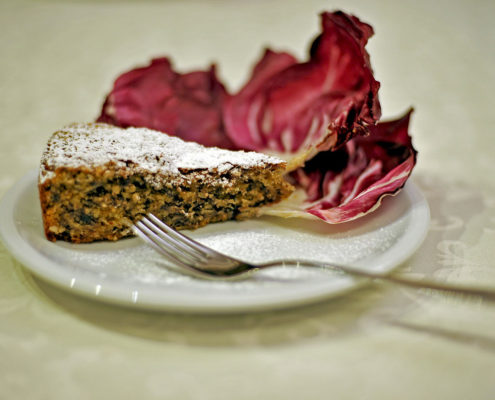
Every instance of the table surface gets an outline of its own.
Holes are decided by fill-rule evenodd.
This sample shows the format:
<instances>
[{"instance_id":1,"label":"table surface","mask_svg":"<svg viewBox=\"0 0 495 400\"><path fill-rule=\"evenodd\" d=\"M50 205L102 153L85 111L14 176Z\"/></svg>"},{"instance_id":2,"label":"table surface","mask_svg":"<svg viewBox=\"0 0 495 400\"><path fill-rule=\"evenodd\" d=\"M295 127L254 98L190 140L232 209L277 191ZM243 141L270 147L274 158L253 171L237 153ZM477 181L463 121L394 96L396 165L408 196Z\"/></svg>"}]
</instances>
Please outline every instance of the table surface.
<instances>
[{"instance_id":1,"label":"table surface","mask_svg":"<svg viewBox=\"0 0 495 400\"><path fill-rule=\"evenodd\" d=\"M494 113L495 66L495 2L491 1L309 1L144 1L1 1L0 5L0 196L28 171L37 168L41 152L50 134L68 122L93 120L116 75L157 55L172 55L178 70L203 68L215 60L220 66L220 73L234 89L245 79L248 69L265 45L291 50L302 57L318 28L317 12L342 7L373 25L376 31L368 46L377 79L381 81L380 95L384 117L398 116L411 105L415 107L411 130L420 157L412 178L430 203L432 219L428 237L420 249L399 271L410 276L427 276L445 281L495 286L495 157ZM206 316L144 312L91 302L55 288L32 276L0 245L0 399L95 399L99 398L144 399L346 399L492 399L495 395L495 304L372 283L345 296L302 308L248 315Z\"/></svg>"}]
</instances>

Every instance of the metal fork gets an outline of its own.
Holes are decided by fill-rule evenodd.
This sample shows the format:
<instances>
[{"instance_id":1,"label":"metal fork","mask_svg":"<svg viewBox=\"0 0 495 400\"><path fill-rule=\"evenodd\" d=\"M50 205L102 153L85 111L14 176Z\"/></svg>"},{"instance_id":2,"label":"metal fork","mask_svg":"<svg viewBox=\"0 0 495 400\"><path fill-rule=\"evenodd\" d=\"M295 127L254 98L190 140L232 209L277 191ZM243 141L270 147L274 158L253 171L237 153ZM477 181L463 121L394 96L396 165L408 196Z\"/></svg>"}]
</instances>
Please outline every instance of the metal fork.
<instances>
[{"instance_id":1,"label":"metal fork","mask_svg":"<svg viewBox=\"0 0 495 400\"><path fill-rule=\"evenodd\" d=\"M319 263L312 261L291 259L277 260L257 265L248 263L223 254L208 247L173 229L152 214L148 214L133 226L133 232L162 255L174 266L179 270L195 277L204 279L223 280L244 279L249 277L257 271L276 266L297 266L324 269L329 269L354 276L393 283L408 287L446 292L457 294L480 297L489 300L495 301L495 289L453 285L425 279L413 279L405 277L374 272L348 266L326 263Z\"/></svg>"}]
</instances>

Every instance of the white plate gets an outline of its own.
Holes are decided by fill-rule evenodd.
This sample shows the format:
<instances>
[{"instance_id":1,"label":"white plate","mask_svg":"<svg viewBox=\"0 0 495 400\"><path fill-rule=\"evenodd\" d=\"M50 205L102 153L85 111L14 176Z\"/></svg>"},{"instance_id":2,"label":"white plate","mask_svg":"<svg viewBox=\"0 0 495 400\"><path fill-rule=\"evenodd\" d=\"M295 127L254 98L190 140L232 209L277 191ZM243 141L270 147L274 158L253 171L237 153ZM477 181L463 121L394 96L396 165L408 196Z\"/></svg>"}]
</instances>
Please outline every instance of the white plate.
<instances>
[{"instance_id":1,"label":"white plate","mask_svg":"<svg viewBox=\"0 0 495 400\"><path fill-rule=\"evenodd\" d=\"M53 243L46 240L43 232L37 188L37 172L33 171L22 178L3 198L0 205L0 233L6 246L19 261L34 274L69 291L96 299L140 308L196 312L241 312L273 309L312 302L341 294L362 284L364 280L328 271L299 268L282 267L260 272L250 280L234 282L215 282L198 280L172 272L163 264L163 260L137 238L88 244ZM408 258L424 240L429 224L429 208L423 196L412 182L408 182L403 191L395 197L386 198L378 210L355 222L332 226L320 221L269 217L240 222L234 221L216 224L190 232L191 236L220 251L254 263L279 258L300 258L348 264L374 271L388 272Z\"/></svg>"}]
</instances>

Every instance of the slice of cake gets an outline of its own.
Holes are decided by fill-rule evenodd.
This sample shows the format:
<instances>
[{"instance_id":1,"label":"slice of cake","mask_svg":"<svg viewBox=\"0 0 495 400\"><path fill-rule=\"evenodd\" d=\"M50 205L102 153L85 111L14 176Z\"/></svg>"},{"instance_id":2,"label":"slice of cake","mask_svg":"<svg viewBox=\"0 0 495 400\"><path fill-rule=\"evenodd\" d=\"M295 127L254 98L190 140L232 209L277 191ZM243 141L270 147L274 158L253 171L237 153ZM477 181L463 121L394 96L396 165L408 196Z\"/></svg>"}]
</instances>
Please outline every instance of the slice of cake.
<instances>
[{"instance_id":1,"label":"slice of cake","mask_svg":"<svg viewBox=\"0 0 495 400\"><path fill-rule=\"evenodd\" d=\"M283 179L286 163L277 158L254 152L230 151L217 148L209 148L155 131L144 128L118 128L107 124L72 124L55 133L49 140L41 160L39 183L39 190L45 234L50 241L61 240L79 243L100 240L113 240L132 235L130 225L150 211L177 230L201 227L209 223L235 219L243 219L258 215L260 207L280 201L290 195L294 188Z\"/></svg>"}]
</instances>

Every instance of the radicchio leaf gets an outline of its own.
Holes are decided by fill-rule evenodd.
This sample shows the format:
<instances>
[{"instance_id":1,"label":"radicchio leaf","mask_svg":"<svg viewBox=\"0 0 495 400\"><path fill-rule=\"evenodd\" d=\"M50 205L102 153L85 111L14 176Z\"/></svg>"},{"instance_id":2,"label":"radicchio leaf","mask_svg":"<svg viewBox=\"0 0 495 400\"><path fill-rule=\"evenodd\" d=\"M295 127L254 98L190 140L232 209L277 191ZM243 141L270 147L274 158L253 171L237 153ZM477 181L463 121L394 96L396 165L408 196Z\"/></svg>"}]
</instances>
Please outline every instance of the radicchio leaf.
<instances>
[{"instance_id":1,"label":"radicchio leaf","mask_svg":"<svg viewBox=\"0 0 495 400\"><path fill-rule=\"evenodd\" d=\"M372 27L353 16L340 12L323 12L321 16L322 31L312 44L308 61L300 62L290 54L267 49L253 70L251 78L237 94L229 95L216 76L214 65L210 70L179 74L172 69L170 61L166 58L154 59L149 66L132 70L120 76L106 99L98 121L124 127L141 126L158 130L209 146L270 152L286 155L291 178L300 189L288 201L264 209L266 214L286 216L317 217L329 223L341 223L355 219L376 209L384 196L396 194L407 180L416 162L416 153L407 130L411 111L398 120L376 124L381 114L378 96L379 83L374 79L365 45L373 33Z\"/></svg>"},{"instance_id":2,"label":"radicchio leaf","mask_svg":"<svg viewBox=\"0 0 495 400\"><path fill-rule=\"evenodd\" d=\"M255 67L250 80L237 94L228 97L224 104L224 117L226 133L239 148L254 150L304 154L303 158L298 160L298 166L321 150L336 149L355 136L368 134L368 126L374 125L380 116L380 107L377 95L379 83L374 79L365 46L369 37L373 34L372 28L355 17L341 12L330 13L326 12L321 15L322 32L312 44L308 62L299 63L291 55L267 50Z\"/></svg>"},{"instance_id":3,"label":"radicchio leaf","mask_svg":"<svg viewBox=\"0 0 495 400\"><path fill-rule=\"evenodd\" d=\"M224 133L221 108L226 95L224 85L217 79L214 65L207 71L196 71L184 74L179 74L173 70L170 61L166 58L153 59L149 66L135 69L121 75L117 79L111 92L106 99L98 122L104 122L123 127L133 126L153 129L177 136L189 141L195 141L207 146L215 146L227 148L233 148L233 144Z\"/></svg>"},{"instance_id":4,"label":"radicchio leaf","mask_svg":"<svg viewBox=\"0 0 495 400\"><path fill-rule=\"evenodd\" d=\"M321 152L306 164L304 168L297 169L292 175L298 185L306 191L306 201L293 208L293 215L309 213L329 223L335 224L350 221L360 217L375 209L380 203L382 198L387 195L394 195L403 187L415 164L417 152L412 145L411 138L408 133L408 127L412 109L402 117L396 120L382 123L370 128L371 134L365 137L357 137L346 143L345 147L332 151ZM286 206L283 213L286 216L290 215ZM277 215L276 209L270 214Z\"/></svg>"}]
</instances>

